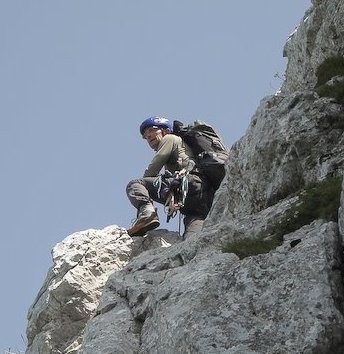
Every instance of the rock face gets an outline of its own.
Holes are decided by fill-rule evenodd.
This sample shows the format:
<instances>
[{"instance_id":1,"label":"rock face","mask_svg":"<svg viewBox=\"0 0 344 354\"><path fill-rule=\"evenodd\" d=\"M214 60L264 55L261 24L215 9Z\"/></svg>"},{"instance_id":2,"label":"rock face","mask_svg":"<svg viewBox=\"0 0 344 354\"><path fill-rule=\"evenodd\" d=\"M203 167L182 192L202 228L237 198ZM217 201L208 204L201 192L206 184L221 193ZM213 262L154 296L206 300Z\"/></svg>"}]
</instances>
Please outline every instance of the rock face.
<instances>
[{"instance_id":1,"label":"rock face","mask_svg":"<svg viewBox=\"0 0 344 354\"><path fill-rule=\"evenodd\" d=\"M317 80L316 75L316 71L320 64L327 58L336 55L343 55L344 49L344 43L343 39L344 31L344 20L343 16L344 8L344 3L339 0L330 1L328 0L312 0L313 5L306 13L302 22L295 32L291 34L284 48L284 56L288 58L288 63L286 73L286 79L282 87L282 92L287 93L291 93L295 91L302 91L314 88Z\"/></svg>"},{"instance_id":2,"label":"rock face","mask_svg":"<svg viewBox=\"0 0 344 354\"><path fill-rule=\"evenodd\" d=\"M146 239L142 238L135 241L127 234L126 229L114 225L101 230L90 230L74 233L55 246L52 252L53 264L40 291L29 311L28 318L29 322L27 330L28 346L26 353L34 354L41 353L78 353L82 339L82 334L87 322L96 312L102 289L110 274L123 268L131 258L147 249L162 248L180 241L180 237L175 233L163 231L153 233L151 238Z\"/></svg>"},{"instance_id":3,"label":"rock face","mask_svg":"<svg viewBox=\"0 0 344 354\"><path fill-rule=\"evenodd\" d=\"M111 272L121 268L129 259L131 240L124 231L116 227L111 227L100 232L93 230L73 234L53 248L52 255L54 266L49 270L46 280L29 312L29 324L27 332L29 346L28 353L43 353L72 351L79 343L80 330L85 321L96 308L101 289Z\"/></svg>"},{"instance_id":4,"label":"rock face","mask_svg":"<svg viewBox=\"0 0 344 354\"><path fill-rule=\"evenodd\" d=\"M234 145L231 151L231 158L227 167L227 176L230 176L221 187L222 193L218 193L211 220L212 225L228 218L229 214L235 217L258 211L274 204L281 199L290 195L309 183L323 179L328 176L343 174L344 147L343 143L344 119L344 107L334 102L329 98L320 98L313 92L297 92L287 96L281 95L269 97L262 100L260 105L253 117L245 136Z\"/></svg>"},{"instance_id":5,"label":"rock face","mask_svg":"<svg viewBox=\"0 0 344 354\"><path fill-rule=\"evenodd\" d=\"M103 293L98 316L94 317L88 324L81 353L197 353L269 353L330 352L343 347L344 320L340 309L343 299L343 290L340 285L341 247L337 224L318 221L290 235L282 246L273 252L247 258L241 261L233 254L205 250L196 253L192 259L183 254L183 246L173 247L163 254L136 258L123 271L112 274ZM291 247L291 240L301 240L297 246Z\"/></svg>"},{"instance_id":6,"label":"rock face","mask_svg":"<svg viewBox=\"0 0 344 354\"><path fill-rule=\"evenodd\" d=\"M130 238L122 227L112 226L102 230L90 230L69 236L53 250L53 265L42 288L29 312L27 354L44 353L108 354L113 353L229 353L237 354L280 353L344 353L344 301L343 274L344 190L341 195L337 222L316 218L290 232L285 231L279 243L267 250L243 257L225 250L225 246L244 240L267 242L276 239L277 227L287 220L297 218L303 194L299 192L305 187L332 177L344 175L344 107L331 98L320 98L314 91L317 67L328 57L344 55L344 4L342 0L313 0L300 26L289 38L284 50L288 63L285 81L277 95L264 98L253 117L245 135L232 147L224 181L218 191L202 232L183 241L176 234L161 230L151 232L147 238Z\"/></svg>"}]
</instances>

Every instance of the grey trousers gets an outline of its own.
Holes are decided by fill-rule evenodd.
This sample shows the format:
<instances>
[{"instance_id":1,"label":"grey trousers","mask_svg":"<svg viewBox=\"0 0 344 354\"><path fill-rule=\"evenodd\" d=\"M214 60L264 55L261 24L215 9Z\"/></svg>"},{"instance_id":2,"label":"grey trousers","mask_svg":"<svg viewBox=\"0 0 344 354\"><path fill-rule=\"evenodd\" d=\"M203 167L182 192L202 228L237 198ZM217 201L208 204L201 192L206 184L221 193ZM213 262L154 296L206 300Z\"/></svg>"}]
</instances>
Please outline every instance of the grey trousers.
<instances>
[{"instance_id":1,"label":"grey trousers","mask_svg":"<svg viewBox=\"0 0 344 354\"><path fill-rule=\"evenodd\" d=\"M209 212L212 195L209 195L206 184L198 175L190 174L188 176L188 192L186 197L184 207L179 211L185 216L184 221L185 232L184 233L184 237L189 237L192 233L197 233L201 230L204 220ZM154 201L161 204L165 204L169 189L175 179L173 177L163 178L160 185L156 185L157 177L146 177L130 181L127 186L126 191L129 200L134 207L138 209L144 204Z\"/></svg>"},{"instance_id":2,"label":"grey trousers","mask_svg":"<svg viewBox=\"0 0 344 354\"><path fill-rule=\"evenodd\" d=\"M202 229L204 221L204 219L201 219L194 216L186 215L184 217L184 232L182 236L184 240L185 239L186 239L193 235L198 234Z\"/></svg>"}]
</instances>

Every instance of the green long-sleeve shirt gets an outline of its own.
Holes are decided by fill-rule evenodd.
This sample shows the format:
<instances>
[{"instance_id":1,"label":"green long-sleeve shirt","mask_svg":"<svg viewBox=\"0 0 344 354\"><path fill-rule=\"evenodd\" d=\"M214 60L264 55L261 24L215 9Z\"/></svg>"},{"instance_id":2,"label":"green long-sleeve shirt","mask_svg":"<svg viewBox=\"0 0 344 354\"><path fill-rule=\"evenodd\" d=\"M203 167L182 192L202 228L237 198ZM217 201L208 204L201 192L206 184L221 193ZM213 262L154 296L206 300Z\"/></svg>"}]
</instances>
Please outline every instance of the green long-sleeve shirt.
<instances>
[{"instance_id":1,"label":"green long-sleeve shirt","mask_svg":"<svg viewBox=\"0 0 344 354\"><path fill-rule=\"evenodd\" d=\"M144 172L144 177L149 177L158 176L163 167L172 173L186 167L189 159L193 157L191 150L182 140L180 137L173 134L166 134L162 139L159 144L155 155L151 162Z\"/></svg>"}]
</instances>

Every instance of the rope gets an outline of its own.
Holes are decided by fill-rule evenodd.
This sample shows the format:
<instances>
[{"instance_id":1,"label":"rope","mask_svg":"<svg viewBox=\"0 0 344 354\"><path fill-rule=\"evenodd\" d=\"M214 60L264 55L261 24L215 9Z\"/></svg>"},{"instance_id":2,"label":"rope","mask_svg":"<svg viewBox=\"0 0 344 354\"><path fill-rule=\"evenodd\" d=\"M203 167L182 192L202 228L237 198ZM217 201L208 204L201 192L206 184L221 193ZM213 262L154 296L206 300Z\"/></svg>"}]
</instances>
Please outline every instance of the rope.
<instances>
[{"instance_id":1,"label":"rope","mask_svg":"<svg viewBox=\"0 0 344 354\"><path fill-rule=\"evenodd\" d=\"M179 236L183 236L181 234L181 220L182 216L180 212L179 215L179 221L178 230Z\"/></svg>"}]
</instances>

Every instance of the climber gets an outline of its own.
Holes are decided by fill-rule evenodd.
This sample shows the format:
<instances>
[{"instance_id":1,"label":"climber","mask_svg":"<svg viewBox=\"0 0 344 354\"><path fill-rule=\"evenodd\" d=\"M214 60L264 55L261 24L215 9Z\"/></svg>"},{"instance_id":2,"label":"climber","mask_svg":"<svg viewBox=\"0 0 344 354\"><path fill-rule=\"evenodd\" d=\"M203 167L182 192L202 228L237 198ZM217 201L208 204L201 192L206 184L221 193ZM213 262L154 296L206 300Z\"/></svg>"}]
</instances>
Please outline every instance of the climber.
<instances>
[{"instance_id":1,"label":"climber","mask_svg":"<svg viewBox=\"0 0 344 354\"><path fill-rule=\"evenodd\" d=\"M165 204L175 183L180 171L187 177L187 191L184 202L179 211L184 215L184 229L183 238L187 238L192 234L197 233L201 230L204 220L209 212L210 206L209 199L207 193L206 183L197 169L193 169L192 159L193 155L190 148L184 143L180 137L172 134L173 128L171 122L165 118L156 116L145 119L140 126L140 132L142 136L147 142L150 147L155 151L155 155L151 162L145 171L143 177L129 182L126 189L127 195L131 203L137 210L137 217L134 223L128 230L129 236L143 236L149 231L156 228L160 225L159 219L153 201L163 204Z\"/></svg>"}]
</instances>

